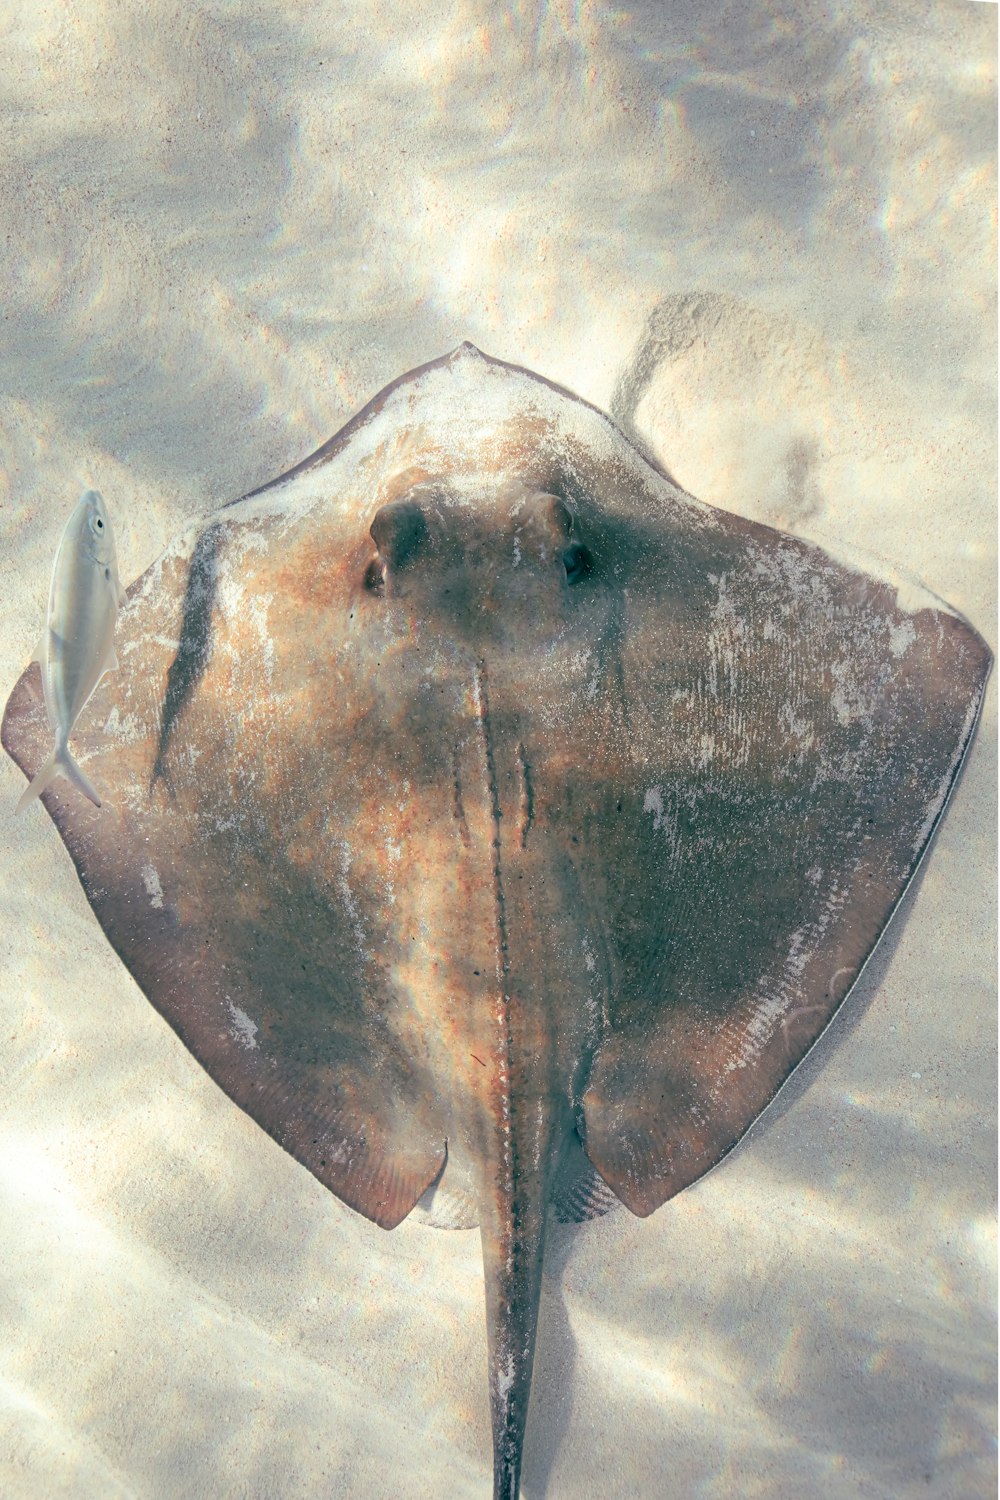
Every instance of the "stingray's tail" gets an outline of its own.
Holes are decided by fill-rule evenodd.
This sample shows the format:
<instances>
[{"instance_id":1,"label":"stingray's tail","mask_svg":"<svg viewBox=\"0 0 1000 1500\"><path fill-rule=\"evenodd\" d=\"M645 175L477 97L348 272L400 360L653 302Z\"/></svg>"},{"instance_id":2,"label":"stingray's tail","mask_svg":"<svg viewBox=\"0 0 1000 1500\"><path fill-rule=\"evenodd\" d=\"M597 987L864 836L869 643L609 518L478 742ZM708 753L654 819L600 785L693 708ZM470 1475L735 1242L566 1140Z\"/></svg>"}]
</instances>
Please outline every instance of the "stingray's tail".
<instances>
[{"instance_id":1,"label":"stingray's tail","mask_svg":"<svg viewBox=\"0 0 1000 1500\"><path fill-rule=\"evenodd\" d=\"M27 805L41 795L56 777L62 775L97 807L101 807L101 800L96 790L72 757L67 745L57 740L52 752L22 794L15 809L15 815L19 814Z\"/></svg>"},{"instance_id":2,"label":"stingray's tail","mask_svg":"<svg viewBox=\"0 0 1000 1500\"><path fill-rule=\"evenodd\" d=\"M516 1500L520 1493L520 1469L532 1376L541 1280L547 1202L550 1184L559 1163L549 1159L554 1132L539 1130L538 1137L548 1136L546 1143L520 1141L515 1118L509 1151L502 1153L496 1176L479 1201L486 1296L489 1362L489 1379L494 1455L494 1500ZM511 1170L514 1159L520 1162L520 1170Z\"/></svg>"}]
</instances>

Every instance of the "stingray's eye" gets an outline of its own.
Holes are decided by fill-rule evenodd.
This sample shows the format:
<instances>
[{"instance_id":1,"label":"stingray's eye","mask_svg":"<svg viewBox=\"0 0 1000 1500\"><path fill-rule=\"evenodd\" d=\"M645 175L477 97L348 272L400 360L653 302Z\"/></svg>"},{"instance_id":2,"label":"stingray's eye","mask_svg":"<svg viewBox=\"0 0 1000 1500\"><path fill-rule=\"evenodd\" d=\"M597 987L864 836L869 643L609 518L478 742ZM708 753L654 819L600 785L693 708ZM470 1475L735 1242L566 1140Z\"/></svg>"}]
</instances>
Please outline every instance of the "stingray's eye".
<instances>
[{"instance_id":1,"label":"stingray's eye","mask_svg":"<svg viewBox=\"0 0 1000 1500\"><path fill-rule=\"evenodd\" d=\"M384 505L377 513L370 527L370 534L376 545L380 557L388 569L396 570L406 565L413 556L426 536L427 527L423 512L419 506L410 500L401 500Z\"/></svg>"},{"instance_id":2,"label":"stingray's eye","mask_svg":"<svg viewBox=\"0 0 1000 1500\"><path fill-rule=\"evenodd\" d=\"M427 531L426 523L421 507L409 499L387 503L376 513L370 528L370 535L377 547L377 555L368 563L363 580L366 589L378 593L383 591L387 576L397 573L410 562L421 546Z\"/></svg>"},{"instance_id":3,"label":"stingray's eye","mask_svg":"<svg viewBox=\"0 0 1000 1500\"><path fill-rule=\"evenodd\" d=\"M583 543L578 541L574 541L562 552L562 562L565 570L567 583L572 586L578 583L588 576L592 570L593 560L589 551Z\"/></svg>"}]
</instances>

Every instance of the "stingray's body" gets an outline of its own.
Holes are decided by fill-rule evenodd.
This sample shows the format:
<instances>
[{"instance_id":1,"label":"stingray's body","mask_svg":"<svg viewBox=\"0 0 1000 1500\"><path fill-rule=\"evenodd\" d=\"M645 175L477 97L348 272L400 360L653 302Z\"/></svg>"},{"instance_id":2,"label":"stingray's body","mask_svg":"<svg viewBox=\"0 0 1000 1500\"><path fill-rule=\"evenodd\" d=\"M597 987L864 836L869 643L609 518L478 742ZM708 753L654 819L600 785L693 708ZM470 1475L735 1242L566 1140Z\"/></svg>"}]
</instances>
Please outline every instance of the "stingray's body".
<instances>
[{"instance_id":1,"label":"stingray's body","mask_svg":"<svg viewBox=\"0 0 1000 1500\"><path fill-rule=\"evenodd\" d=\"M933 596L844 566L813 546L700 505L647 465L601 414L543 380L464 348L390 386L331 443L275 484L214 514L132 585L117 637L121 671L101 685L77 734L80 759L107 798L99 810L65 787L45 796L105 932L145 992L225 1091L344 1202L389 1229L415 1208L481 1226L488 1314L496 1496L515 1497L529 1393L547 1209L582 1218L615 1196L643 1216L716 1164L752 1123L826 1025L873 949L929 841L971 740L990 657L972 628ZM2 742L29 775L46 753L45 711L34 667L11 694Z\"/></svg>"}]
</instances>

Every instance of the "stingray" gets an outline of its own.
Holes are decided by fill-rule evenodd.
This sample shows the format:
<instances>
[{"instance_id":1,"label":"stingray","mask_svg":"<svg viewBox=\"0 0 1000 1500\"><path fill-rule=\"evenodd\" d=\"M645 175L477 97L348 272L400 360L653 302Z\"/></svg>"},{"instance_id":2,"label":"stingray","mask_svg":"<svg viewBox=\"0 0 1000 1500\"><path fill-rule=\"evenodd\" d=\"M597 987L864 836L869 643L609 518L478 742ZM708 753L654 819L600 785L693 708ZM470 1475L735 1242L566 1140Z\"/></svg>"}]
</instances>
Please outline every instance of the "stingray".
<instances>
[{"instance_id":1,"label":"stingray","mask_svg":"<svg viewBox=\"0 0 1000 1500\"><path fill-rule=\"evenodd\" d=\"M142 990L224 1092L344 1203L388 1230L416 1209L432 1223L480 1226L486 1297L495 1497L518 1495L548 1213L581 1221L618 1201L645 1217L721 1161L765 1108L849 993L926 851L971 742L991 658L982 640L957 613L917 585L696 501L650 464L598 410L542 378L466 346L395 381L310 458L185 534L130 587L116 637L120 669L103 680L75 733L79 759L106 799L99 809L60 782L43 795L105 934ZM46 756L49 729L36 665L14 687L3 722L3 746L30 777Z\"/></svg>"}]
</instances>

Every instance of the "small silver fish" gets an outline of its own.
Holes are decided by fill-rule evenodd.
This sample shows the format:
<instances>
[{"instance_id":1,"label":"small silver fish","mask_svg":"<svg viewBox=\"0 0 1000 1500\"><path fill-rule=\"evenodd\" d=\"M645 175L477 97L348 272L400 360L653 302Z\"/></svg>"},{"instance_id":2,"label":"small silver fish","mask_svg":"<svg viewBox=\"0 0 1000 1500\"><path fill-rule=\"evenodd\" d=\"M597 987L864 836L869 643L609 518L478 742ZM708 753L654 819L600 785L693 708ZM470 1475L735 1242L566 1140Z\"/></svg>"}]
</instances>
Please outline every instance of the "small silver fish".
<instances>
[{"instance_id":1,"label":"small silver fish","mask_svg":"<svg viewBox=\"0 0 1000 1500\"><path fill-rule=\"evenodd\" d=\"M68 739L74 725L104 673L118 667L113 641L119 609L126 597L120 582L114 540L105 504L99 492L90 489L81 496L64 529L53 567L46 627L33 659L40 663L47 716L54 735L53 750L19 800L16 813L41 794L58 775L63 775L98 807L101 799L68 750Z\"/></svg>"}]
</instances>

